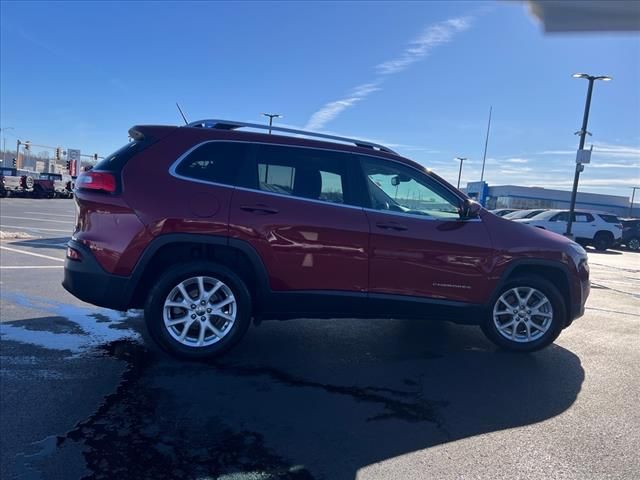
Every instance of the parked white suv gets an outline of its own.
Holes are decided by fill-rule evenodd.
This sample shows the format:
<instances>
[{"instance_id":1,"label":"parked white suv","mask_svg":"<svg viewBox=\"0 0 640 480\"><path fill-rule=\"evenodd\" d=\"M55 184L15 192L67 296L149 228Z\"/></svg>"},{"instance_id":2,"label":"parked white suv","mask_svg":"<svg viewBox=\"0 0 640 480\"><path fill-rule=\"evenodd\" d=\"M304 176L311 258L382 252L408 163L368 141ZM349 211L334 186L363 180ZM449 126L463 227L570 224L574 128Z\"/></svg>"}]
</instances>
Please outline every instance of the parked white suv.
<instances>
[{"instance_id":1,"label":"parked white suv","mask_svg":"<svg viewBox=\"0 0 640 480\"><path fill-rule=\"evenodd\" d=\"M622 237L622 225L617 216L610 214L595 211L575 210L572 228L572 232L577 242L586 245L593 245L597 250L605 251ZM530 218L512 220L517 222L552 231L559 234L565 234L569 217L569 210L548 210Z\"/></svg>"}]
</instances>

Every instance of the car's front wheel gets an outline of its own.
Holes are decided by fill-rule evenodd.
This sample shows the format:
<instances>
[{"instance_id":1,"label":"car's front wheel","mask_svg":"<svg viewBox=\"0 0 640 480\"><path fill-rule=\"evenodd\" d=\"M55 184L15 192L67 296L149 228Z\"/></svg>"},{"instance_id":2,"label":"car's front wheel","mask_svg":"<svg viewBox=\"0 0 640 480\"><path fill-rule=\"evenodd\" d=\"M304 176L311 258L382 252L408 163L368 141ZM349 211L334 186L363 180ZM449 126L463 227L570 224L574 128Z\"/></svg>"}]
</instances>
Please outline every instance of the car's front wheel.
<instances>
[{"instance_id":1,"label":"car's front wheel","mask_svg":"<svg viewBox=\"0 0 640 480\"><path fill-rule=\"evenodd\" d=\"M566 312L565 303L562 296L556 287L550 282L543 278L531 275L519 277L510 280L500 289L482 326L484 332L490 340L499 346L506 349L523 352L531 352L544 348L553 342L559 335L566 322Z\"/></svg>"},{"instance_id":2,"label":"car's front wheel","mask_svg":"<svg viewBox=\"0 0 640 480\"><path fill-rule=\"evenodd\" d=\"M176 356L189 359L202 359L215 357L225 352L239 341L244 335L249 327L251 316L251 306L250 295L242 279L226 267L209 262L198 262L181 265L175 265L164 273L150 292L145 307L145 318L148 330L152 338L166 351Z\"/></svg>"}]
</instances>

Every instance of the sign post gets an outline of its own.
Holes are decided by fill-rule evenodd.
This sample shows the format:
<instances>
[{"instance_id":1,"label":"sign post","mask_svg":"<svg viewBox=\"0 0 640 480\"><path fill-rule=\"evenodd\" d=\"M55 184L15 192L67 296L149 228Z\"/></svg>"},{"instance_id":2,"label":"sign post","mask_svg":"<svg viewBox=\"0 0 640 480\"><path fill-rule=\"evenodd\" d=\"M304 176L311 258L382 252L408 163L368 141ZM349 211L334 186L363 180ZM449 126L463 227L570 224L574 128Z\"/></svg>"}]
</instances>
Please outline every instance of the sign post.
<instances>
[{"instance_id":1,"label":"sign post","mask_svg":"<svg viewBox=\"0 0 640 480\"><path fill-rule=\"evenodd\" d=\"M80 165L81 151L77 149L69 149L67 150L69 165L69 173L72 177L76 177L78 173L79 167Z\"/></svg>"}]
</instances>

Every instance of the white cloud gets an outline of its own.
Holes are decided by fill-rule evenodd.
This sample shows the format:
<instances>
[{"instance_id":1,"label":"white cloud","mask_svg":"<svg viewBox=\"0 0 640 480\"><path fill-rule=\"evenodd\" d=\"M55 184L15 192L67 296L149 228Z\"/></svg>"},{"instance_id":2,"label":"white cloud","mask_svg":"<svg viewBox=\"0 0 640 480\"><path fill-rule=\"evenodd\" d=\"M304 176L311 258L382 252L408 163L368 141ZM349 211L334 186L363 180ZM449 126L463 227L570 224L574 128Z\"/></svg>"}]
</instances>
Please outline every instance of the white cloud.
<instances>
[{"instance_id":1,"label":"white cloud","mask_svg":"<svg viewBox=\"0 0 640 480\"><path fill-rule=\"evenodd\" d=\"M610 158L640 158L640 147L636 145L627 145L613 144L601 142L593 142L593 155L594 159L596 156ZM546 150L536 153L542 155L576 155L577 146L576 149L566 149Z\"/></svg>"},{"instance_id":2,"label":"white cloud","mask_svg":"<svg viewBox=\"0 0 640 480\"><path fill-rule=\"evenodd\" d=\"M412 41L400 56L396 58L382 63L376 66L377 73L384 75L395 74L405 69L410 65L429 55L434 48L450 42L456 33L463 31L469 28L471 23L471 17L457 17L432 25L428 26L416 40Z\"/></svg>"},{"instance_id":3,"label":"white cloud","mask_svg":"<svg viewBox=\"0 0 640 480\"><path fill-rule=\"evenodd\" d=\"M386 76L397 73L405 69L410 65L429 55L434 48L450 42L456 34L469 28L471 21L471 16L451 18L445 21L428 26L417 39L412 42L399 57L375 66L377 77L371 82L357 86L347 95L343 98L327 103L310 117L305 127L308 130L320 130L328 123L333 120L345 110L362 101L372 93L381 89L380 86Z\"/></svg>"},{"instance_id":4,"label":"white cloud","mask_svg":"<svg viewBox=\"0 0 640 480\"><path fill-rule=\"evenodd\" d=\"M594 154L606 154L607 157L632 158L640 159L640 147L638 146L616 145L605 143L594 142Z\"/></svg>"},{"instance_id":5,"label":"white cloud","mask_svg":"<svg viewBox=\"0 0 640 480\"><path fill-rule=\"evenodd\" d=\"M640 163L605 163L591 162L588 167L591 168L625 168L640 169Z\"/></svg>"},{"instance_id":6,"label":"white cloud","mask_svg":"<svg viewBox=\"0 0 640 480\"><path fill-rule=\"evenodd\" d=\"M504 161L505 162L519 164L525 164L529 162L529 160L528 159L520 158L508 158L502 161Z\"/></svg>"},{"instance_id":7,"label":"white cloud","mask_svg":"<svg viewBox=\"0 0 640 480\"><path fill-rule=\"evenodd\" d=\"M379 81L369 83L360 85L354 88L349 95L342 99L327 103L319 110L312 115L306 124L305 129L310 130L316 130L320 129L326 124L338 116L343 111L361 101L372 93L381 89L377 86L381 83Z\"/></svg>"}]
</instances>

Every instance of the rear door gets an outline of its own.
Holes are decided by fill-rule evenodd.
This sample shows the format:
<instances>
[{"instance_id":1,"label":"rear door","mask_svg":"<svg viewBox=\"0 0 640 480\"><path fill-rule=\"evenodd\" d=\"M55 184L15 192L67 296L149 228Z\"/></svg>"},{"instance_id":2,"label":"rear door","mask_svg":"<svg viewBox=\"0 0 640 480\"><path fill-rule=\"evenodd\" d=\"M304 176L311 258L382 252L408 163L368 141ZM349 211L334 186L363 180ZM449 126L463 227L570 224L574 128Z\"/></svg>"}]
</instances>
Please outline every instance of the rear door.
<instances>
[{"instance_id":1,"label":"rear door","mask_svg":"<svg viewBox=\"0 0 640 480\"><path fill-rule=\"evenodd\" d=\"M559 212L553 216L547 221L540 225L544 228L559 234L563 234L566 232L568 219L569 219L569 212Z\"/></svg>"},{"instance_id":2,"label":"rear door","mask_svg":"<svg viewBox=\"0 0 640 480\"><path fill-rule=\"evenodd\" d=\"M354 292L362 294L367 291L369 226L361 204L363 199L357 193L352 182L356 158L347 153L318 149L289 146L257 144L247 170L242 174L244 185L234 192L230 216L230 237L244 240L251 244L259 254L267 269L271 289L276 292L307 291L315 292L324 291Z\"/></svg>"},{"instance_id":3,"label":"rear door","mask_svg":"<svg viewBox=\"0 0 640 480\"><path fill-rule=\"evenodd\" d=\"M458 211L461 200L439 182L424 173L405 165L388 160L362 156L361 163L370 198L370 204L366 211L371 232L369 292L372 299L379 295L398 295L477 303L485 301L491 292L486 277L490 269L493 255L490 239L483 223L480 219L461 220Z\"/></svg>"},{"instance_id":4,"label":"rear door","mask_svg":"<svg viewBox=\"0 0 640 480\"><path fill-rule=\"evenodd\" d=\"M572 227L572 232L576 238L582 238L592 240L594 237L597 227L596 221L593 215L589 213L579 212L575 212Z\"/></svg>"}]
</instances>

